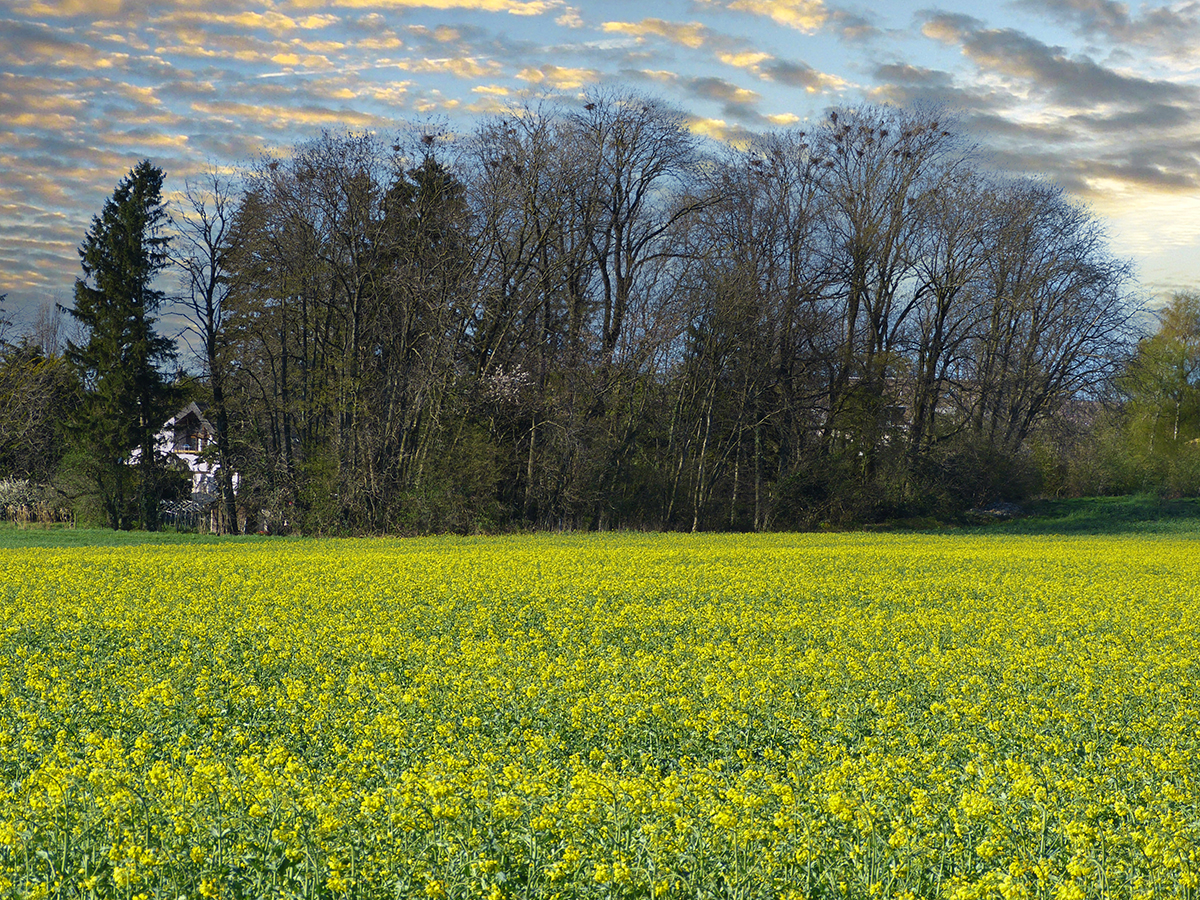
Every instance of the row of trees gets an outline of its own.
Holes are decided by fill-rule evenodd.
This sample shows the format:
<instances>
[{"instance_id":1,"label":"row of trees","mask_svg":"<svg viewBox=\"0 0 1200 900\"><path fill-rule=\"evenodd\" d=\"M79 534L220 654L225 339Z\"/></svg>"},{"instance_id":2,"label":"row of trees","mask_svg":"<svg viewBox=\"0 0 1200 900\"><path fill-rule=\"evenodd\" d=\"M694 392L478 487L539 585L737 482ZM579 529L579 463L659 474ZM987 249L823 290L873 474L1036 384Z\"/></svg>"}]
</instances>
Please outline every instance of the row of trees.
<instances>
[{"instance_id":1,"label":"row of trees","mask_svg":"<svg viewBox=\"0 0 1200 900\"><path fill-rule=\"evenodd\" d=\"M190 188L175 212L171 250L211 417L219 429L226 521L314 531L438 530L523 525L542 527L770 528L896 515L937 514L1030 490L1031 450L1069 410L1088 410L1124 368L1135 338L1129 267L1109 254L1098 222L1051 184L990 177L947 123L928 113L870 106L835 112L809 128L765 136L738 150L702 145L675 111L630 94L603 94L575 106L541 107L494 119L453 140L421 131L390 142L371 134L326 134L285 154L265 156L235 183L214 175ZM105 336L88 303L110 293L87 254L104 216L89 231L74 314L93 342L66 354L88 397L99 397L117 363L97 356L95 341L132 348L148 369L120 383L155 383L155 395L112 396L94 408L125 410L122 427L146 427L171 387L153 378L170 348L139 332ZM103 466L140 446L136 515L148 525L158 488L140 432L115 435ZM166 245L147 243L147 273L167 265ZM151 279L139 288L142 313L154 313ZM123 306L111 322L138 320ZM145 233L166 237L156 219Z\"/></svg>"}]
</instances>

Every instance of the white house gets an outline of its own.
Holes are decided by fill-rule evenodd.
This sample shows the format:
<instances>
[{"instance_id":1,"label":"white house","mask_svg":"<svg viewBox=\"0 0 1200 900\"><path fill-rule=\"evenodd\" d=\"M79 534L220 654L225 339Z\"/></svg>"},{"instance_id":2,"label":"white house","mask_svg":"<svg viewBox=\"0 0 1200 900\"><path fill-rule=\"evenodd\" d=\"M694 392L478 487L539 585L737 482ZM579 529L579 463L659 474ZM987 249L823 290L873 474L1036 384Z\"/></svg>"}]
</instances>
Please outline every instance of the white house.
<instances>
[{"instance_id":1,"label":"white house","mask_svg":"<svg viewBox=\"0 0 1200 900\"><path fill-rule=\"evenodd\" d=\"M203 453L216 441L216 431L195 402L191 402L166 422L156 436L158 450L173 457L186 465L191 475L192 493L218 495L220 490L216 477L219 467L217 460L210 454ZM239 481L238 474L233 473L233 488L237 490Z\"/></svg>"}]
</instances>

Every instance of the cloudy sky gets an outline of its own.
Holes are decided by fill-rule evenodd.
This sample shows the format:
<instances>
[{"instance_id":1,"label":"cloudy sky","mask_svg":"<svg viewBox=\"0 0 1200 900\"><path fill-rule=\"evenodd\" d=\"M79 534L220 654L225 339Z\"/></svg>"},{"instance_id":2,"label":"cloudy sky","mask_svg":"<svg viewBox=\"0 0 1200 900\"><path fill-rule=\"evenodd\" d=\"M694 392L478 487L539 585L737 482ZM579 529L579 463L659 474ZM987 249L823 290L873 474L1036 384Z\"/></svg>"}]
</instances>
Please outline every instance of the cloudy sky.
<instances>
[{"instance_id":1,"label":"cloudy sky","mask_svg":"<svg viewBox=\"0 0 1200 900\"><path fill-rule=\"evenodd\" d=\"M598 84L617 84L664 98L688 114L696 131L720 140L796 123L837 105L928 102L949 108L995 168L1056 179L1107 221L1113 252L1134 261L1147 295L1200 284L1200 2L1130 4L1098 0L976 0L849 2L818 0L173 0L0 0L0 293L8 293L8 316L27 321L40 302L70 303L82 236L118 180L146 156L166 170L172 192L211 164L236 167L271 149L285 149L325 128L392 131L404 120L432 119L466 131L476 119L547 90L572 95Z\"/></svg>"}]
</instances>

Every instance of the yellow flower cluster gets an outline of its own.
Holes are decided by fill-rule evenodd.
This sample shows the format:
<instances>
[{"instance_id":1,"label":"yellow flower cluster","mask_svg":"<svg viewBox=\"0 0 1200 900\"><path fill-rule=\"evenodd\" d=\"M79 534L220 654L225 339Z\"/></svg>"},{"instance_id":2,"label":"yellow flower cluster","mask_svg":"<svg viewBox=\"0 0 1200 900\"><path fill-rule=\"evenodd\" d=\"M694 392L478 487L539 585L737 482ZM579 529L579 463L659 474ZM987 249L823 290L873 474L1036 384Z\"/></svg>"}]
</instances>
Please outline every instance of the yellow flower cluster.
<instances>
[{"instance_id":1,"label":"yellow flower cluster","mask_svg":"<svg viewBox=\"0 0 1200 900\"><path fill-rule=\"evenodd\" d=\"M858 898L1139 898L1200 896L1200 552L1186 539L978 536L650 536L622 535L153 546L0 552L0 897Z\"/></svg>"}]
</instances>

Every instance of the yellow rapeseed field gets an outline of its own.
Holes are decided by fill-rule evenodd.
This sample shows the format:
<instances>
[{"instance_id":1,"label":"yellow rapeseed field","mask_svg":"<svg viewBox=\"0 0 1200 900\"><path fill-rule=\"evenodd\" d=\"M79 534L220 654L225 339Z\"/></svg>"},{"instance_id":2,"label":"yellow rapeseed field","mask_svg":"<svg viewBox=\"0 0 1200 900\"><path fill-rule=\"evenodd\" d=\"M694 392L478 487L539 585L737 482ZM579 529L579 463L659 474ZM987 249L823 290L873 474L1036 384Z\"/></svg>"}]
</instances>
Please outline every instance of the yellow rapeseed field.
<instances>
[{"instance_id":1,"label":"yellow rapeseed field","mask_svg":"<svg viewBox=\"0 0 1200 900\"><path fill-rule=\"evenodd\" d=\"M618 535L187 545L0 551L0 896L26 897L935 898L1199 897L1200 886L1200 545L1180 538L841 535L700 537Z\"/></svg>"}]
</instances>

